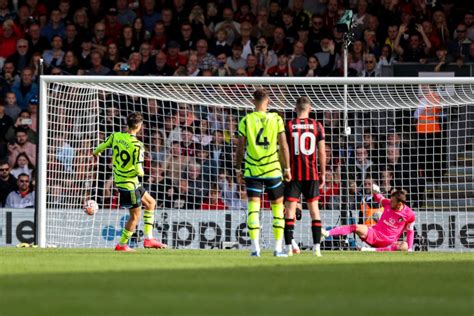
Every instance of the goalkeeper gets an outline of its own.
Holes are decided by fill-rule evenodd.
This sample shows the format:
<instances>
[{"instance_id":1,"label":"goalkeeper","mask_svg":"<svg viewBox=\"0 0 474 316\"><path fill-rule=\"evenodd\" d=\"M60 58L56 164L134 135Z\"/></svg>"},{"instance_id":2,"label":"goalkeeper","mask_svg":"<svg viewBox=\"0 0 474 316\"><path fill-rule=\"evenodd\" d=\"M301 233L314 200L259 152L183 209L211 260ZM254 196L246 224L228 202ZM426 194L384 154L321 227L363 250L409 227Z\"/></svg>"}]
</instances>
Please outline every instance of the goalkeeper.
<instances>
[{"instance_id":1,"label":"goalkeeper","mask_svg":"<svg viewBox=\"0 0 474 316\"><path fill-rule=\"evenodd\" d=\"M375 200L383 206L384 210L378 222L373 226L353 224L334 228L328 232L323 232L324 237L332 236L347 235L354 232L365 242L375 248L362 248L361 251L412 251L414 239L414 231L415 213L406 204L406 197L407 193L403 190L396 190L392 191L390 200L385 198L380 194L380 190L377 185L373 185L373 193ZM404 231L407 231L406 241L398 241Z\"/></svg>"},{"instance_id":2,"label":"goalkeeper","mask_svg":"<svg viewBox=\"0 0 474 316\"><path fill-rule=\"evenodd\" d=\"M154 212L156 204L155 199L151 197L149 193L143 189L138 178L143 176L144 145L135 137L142 127L143 121L143 116L139 113L131 113L127 118L128 131L124 132L117 132L113 133L93 151L93 155L97 157L107 148L113 148L113 154L112 158L114 182L118 189L120 196L120 207L129 208L130 216L122 232L119 242L115 248L116 251L135 251L127 245L129 240L138 224L142 205L145 207L144 216L144 247L161 249L168 247L152 237L152 233L154 220Z\"/></svg>"},{"instance_id":3,"label":"goalkeeper","mask_svg":"<svg viewBox=\"0 0 474 316\"><path fill-rule=\"evenodd\" d=\"M254 99L255 111L246 115L239 124L239 137L236 155L236 173L240 183L245 178L248 200L248 215L247 222L252 248L252 256L260 257L260 247L259 243L260 227L259 217L260 205L260 198L265 188L271 201L271 207L273 215L273 229L275 241L275 249L274 256L281 257L288 256L282 251L284 229L285 225L284 218L284 207L283 203L284 187L282 180L282 170L280 162L280 155L284 170L285 181L291 181L291 171L288 166L289 162L289 154L284 125L282 118L276 113L267 113L269 98L265 90L257 89L253 95ZM246 148L245 165L245 173L241 169Z\"/></svg>"}]
</instances>

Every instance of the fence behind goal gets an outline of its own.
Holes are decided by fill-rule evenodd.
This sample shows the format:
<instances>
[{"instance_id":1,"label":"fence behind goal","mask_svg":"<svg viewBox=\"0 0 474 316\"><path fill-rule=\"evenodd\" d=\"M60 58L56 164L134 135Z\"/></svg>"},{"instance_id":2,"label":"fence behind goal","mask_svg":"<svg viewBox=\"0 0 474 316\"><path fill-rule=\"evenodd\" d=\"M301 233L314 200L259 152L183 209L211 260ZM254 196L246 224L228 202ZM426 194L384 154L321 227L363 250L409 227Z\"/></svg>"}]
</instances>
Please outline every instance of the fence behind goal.
<instances>
[{"instance_id":1,"label":"fence behind goal","mask_svg":"<svg viewBox=\"0 0 474 316\"><path fill-rule=\"evenodd\" d=\"M430 249L463 251L474 248L474 181L473 177L474 113L474 78L297 78L289 80L285 78L73 77L42 76L41 81L41 136L39 164L39 233L41 246L53 245L63 247L111 247L116 243L128 212L119 208L118 194L112 180L111 158L112 150L106 151L97 162L91 157L92 149L110 133L125 130L125 117L132 111L142 112L145 118L144 128L138 137L146 146L144 186L157 201L154 234L175 248L247 247L249 243L246 227L246 188L236 182L234 156L238 123L245 114L254 109L251 100L253 89L263 86L270 94L270 110L278 112L286 121L294 117L294 104L299 96L309 96L315 109L313 115L324 125L326 137L327 171L326 185L321 191L320 208L325 227L349 223L375 224L382 210L370 198L370 187L376 182L386 195L394 188L403 188L409 192L409 203L417 214L416 230L421 239L425 239ZM311 244L308 212L303 211L302 221L296 224L295 238L303 247ZM271 223L268 198L264 195L262 213L262 239L267 246L272 244ZM89 199L96 200L101 209L93 216L84 215L81 204ZM134 241L140 241L141 226Z\"/></svg>"}]
</instances>

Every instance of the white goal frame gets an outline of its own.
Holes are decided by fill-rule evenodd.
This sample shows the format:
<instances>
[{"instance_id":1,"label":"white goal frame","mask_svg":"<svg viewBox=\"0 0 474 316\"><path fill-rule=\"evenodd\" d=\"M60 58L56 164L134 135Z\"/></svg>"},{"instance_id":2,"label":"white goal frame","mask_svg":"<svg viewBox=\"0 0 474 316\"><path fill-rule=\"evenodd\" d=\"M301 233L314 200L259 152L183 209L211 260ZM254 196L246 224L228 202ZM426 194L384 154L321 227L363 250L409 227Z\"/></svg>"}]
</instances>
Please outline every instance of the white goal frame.
<instances>
[{"instance_id":1,"label":"white goal frame","mask_svg":"<svg viewBox=\"0 0 474 316\"><path fill-rule=\"evenodd\" d=\"M343 85L347 86L352 85L435 85L440 84L469 85L472 90L468 92L472 99L468 97L468 101L474 103L474 77L431 77L427 78L415 77L350 78L332 77L318 78L301 77L287 78L253 77L142 77L98 76L55 76L47 75L40 77L40 84L39 131L38 143L39 149L37 167L37 224L37 239L39 247L46 247L47 243L46 237L47 197L46 199L47 173L48 115L47 90L48 84L57 83L97 84L100 89L100 83L115 84L119 86L125 84L152 84L158 86L164 84L180 84L199 85L204 84L227 85L251 85L255 86L264 85L271 85L276 86L281 85L297 87L301 85L318 87L319 86ZM347 98L341 94L341 101L344 105L343 112L348 110ZM406 99L407 104L398 104L395 106L404 107L413 106L413 100ZM217 100L210 98L208 104L216 105ZM240 105L251 107L250 101L246 105L244 99ZM176 100L176 95L171 95L168 100ZM204 104L208 103L200 101L195 103ZM346 94L348 89L343 89Z\"/></svg>"}]
</instances>

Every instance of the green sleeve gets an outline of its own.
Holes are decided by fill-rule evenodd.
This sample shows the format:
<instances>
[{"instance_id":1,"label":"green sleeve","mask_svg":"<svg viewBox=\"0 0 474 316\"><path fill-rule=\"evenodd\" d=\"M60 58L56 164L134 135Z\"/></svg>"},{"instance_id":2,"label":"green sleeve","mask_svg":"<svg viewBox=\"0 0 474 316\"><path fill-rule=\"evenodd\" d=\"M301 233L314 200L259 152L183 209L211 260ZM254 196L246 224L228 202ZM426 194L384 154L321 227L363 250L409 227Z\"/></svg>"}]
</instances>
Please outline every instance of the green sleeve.
<instances>
[{"instance_id":1,"label":"green sleeve","mask_svg":"<svg viewBox=\"0 0 474 316\"><path fill-rule=\"evenodd\" d=\"M243 136L246 137L247 135L247 131L246 133L247 127L247 121L246 123L247 118L246 116L240 121L238 131L239 136Z\"/></svg>"},{"instance_id":2,"label":"green sleeve","mask_svg":"<svg viewBox=\"0 0 474 316\"><path fill-rule=\"evenodd\" d=\"M137 163L135 165L135 169L138 176L144 176L143 163L144 165L144 148L143 144L140 144L138 151L136 154L137 155L136 159Z\"/></svg>"},{"instance_id":3,"label":"green sleeve","mask_svg":"<svg viewBox=\"0 0 474 316\"><path fill-rule=\"evenodd\" d=\"M277 122L278 134L285 132L285 126L282 118L277 113Z\"/></svg>"},{"instance_id":4,"label":"green sleeve","mask_svg":"<svg viewBox=\"0 0 474 316\"><path fill-rule=\"evenodd\" d=\"M100 144L94 149L93 154L96 155L101 153L107 148L111 147L113 143L114 135L114 133L112 133L105 141Z\"/></svg>"}]
</instances>

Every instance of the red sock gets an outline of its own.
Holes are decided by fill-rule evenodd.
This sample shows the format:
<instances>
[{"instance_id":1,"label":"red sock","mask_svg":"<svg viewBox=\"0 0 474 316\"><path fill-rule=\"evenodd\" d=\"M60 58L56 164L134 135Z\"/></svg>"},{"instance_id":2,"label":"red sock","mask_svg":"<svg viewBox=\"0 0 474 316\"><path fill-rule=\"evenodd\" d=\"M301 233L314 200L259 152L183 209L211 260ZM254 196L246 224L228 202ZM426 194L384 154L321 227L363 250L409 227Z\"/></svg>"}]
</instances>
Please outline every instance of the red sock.
<instances>
[{"instance_id":1,"label":"red sock","mask_svg":"<svg viewBox=\"0 0 474 316\"><path fill-rule=\"evenodd\" d=\"M329 231L329 235L331 236L346 235L356 231L356 224L352 224L354 225L348 225L336 227Z\"/></svg>"}]
</instances>

